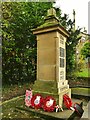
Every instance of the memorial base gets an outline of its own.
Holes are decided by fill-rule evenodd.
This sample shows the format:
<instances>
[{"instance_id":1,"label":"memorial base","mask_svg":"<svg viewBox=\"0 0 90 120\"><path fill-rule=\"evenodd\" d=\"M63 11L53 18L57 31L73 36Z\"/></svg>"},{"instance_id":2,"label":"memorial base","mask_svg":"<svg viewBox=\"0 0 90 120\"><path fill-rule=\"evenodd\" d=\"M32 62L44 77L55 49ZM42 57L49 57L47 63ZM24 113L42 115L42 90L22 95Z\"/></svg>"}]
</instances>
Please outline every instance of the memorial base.
<instances>
[{"instance_id":1,"label":"memorial base","mask_svg":"<svg viewBox=\"0 0 90 120\"><path fill-rule=\"evenodd\" d=\"M36 80L33 87L33 93L35 94L40 93L43 97L50 96L54 97L55 98L57 103L59 102L59 98L57 85L56 81L53 80L53 81L40 80Z\"/></svg>"},{"instance_id":2,"label":"memorial base","mask_svg":"<svg viewBox=\"0 0 90 120\"><path fill-rule=\"evenodd\" d=\"M60 91L58 89L57 82L53 80L52 81L40 80L36 80L33 87L33 93L35 94L39 93L40 94L44 97L49 96L51 96L55 98L57 104L63 106L63 95L66 94L71 98L71 89L67 88L69 89L66 89L59 93L58 91Z\"/></svg>"},{"instance_id":3,"label":"memorial base","mask_svg":"<svg viewBox=\"0 0 90 120\"><path fill-rule=\"evenodd\" d=\"M63 104L63 95L67 94L69 97L70 99L71 97L71 89L69 88L59 93L59 106L60 104L62 108L66 108L65 107Z\"/></svg>"}]
</instances>

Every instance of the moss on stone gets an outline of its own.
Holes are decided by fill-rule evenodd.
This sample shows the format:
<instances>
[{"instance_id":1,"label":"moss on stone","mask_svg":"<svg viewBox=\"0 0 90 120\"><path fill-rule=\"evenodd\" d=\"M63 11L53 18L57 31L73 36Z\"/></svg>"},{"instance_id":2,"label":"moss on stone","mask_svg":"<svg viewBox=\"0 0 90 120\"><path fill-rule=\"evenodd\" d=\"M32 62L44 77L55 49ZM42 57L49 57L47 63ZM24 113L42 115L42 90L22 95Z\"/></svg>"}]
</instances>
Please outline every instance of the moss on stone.
<instances>
[{"instance_id":1,"label":"moss on stone","mask_svg":"<svg viewBox=\"0 0 90 120\"><path fill-rule=\"evenodd\" d=\"M55 81L47 81L41 80L43 81L39 80L36 80L36 81L33 87L33 92L34 94L39 93L44 97L49 96L51 96L55 98L57 103L58 103L59 98L57 86L57 82Z\"/></svg>"},{"instance_id":2,"label":"moss on stone","mask_svg":"<svg viewBox=\"0 0 90 120\"><path fill-rule=\"evenodd\" d=\"M42 25L37 28L42 28L54 25L58 24L56 23L51 22L47 22Z\"/></svg>"},{"instance_id":3,"label":"moss on stone","mask_svg":"<svg viewBox=\"0 0 90 120\"><path fill-rule=\"evenodd\" d=\"M43 81L40 80L36 80L35 85L34 83L33 90L36 91L40 91L49 93L53 94L51 93L57 94L58 90L57 87L57 83L54 81L45 81L41 80Z\"/></svg>"}]
</instances>

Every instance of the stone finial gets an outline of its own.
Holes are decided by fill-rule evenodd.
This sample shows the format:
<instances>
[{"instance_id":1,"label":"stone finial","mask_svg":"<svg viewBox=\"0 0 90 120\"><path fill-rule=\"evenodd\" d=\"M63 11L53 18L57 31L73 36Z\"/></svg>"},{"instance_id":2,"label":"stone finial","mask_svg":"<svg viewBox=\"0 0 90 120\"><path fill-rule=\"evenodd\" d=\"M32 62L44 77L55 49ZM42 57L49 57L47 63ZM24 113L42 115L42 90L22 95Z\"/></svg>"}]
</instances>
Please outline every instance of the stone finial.
<instances>
[{"instance_id":1,"label":"stone finial","mask_svg":"<svg viewBox=\"0 0 90 120\"><path fill-rule=\"evenodd\" d=\"M47 12L47 16L52 16L52 15L56 17L56 10L54 8L50 8Z\"/></svg>"}]
</instances>

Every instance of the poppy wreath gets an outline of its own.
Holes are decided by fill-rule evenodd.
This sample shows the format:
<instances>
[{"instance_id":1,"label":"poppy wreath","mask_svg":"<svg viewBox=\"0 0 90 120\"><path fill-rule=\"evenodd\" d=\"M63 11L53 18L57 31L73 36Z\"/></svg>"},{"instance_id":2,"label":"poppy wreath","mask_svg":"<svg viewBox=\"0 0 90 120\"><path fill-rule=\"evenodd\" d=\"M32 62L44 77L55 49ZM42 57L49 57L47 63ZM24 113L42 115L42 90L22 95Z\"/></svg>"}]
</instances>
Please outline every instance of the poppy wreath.
<instances>
[{"instance_id":1,"label":"poppy wreath","mask_svg":"<svg viewBox=\"0 0 90 120\"><path fill-rule=\"evenodd\" d=\"M47 96L44 100L43 106L43 110L49 112L53 112L55 108L56 104L56 102L54 98L50 96Z\"/></svg>"},{"instance_id":2,"label":"poppy wreath","mask_svg":"<svg viewBox=\"0 0 90 120\"><path fill-rule=\"evenodd\" d=\"M31 106L32 93L32 91L30 90L26 90L25 99L25 105L29 107L30 106Z\"/></svg>"},{"instance_id":3,"label":"poppy wreath","mask_svg":"<svg viewBox=\"0 0 90 120\"><path fill-rule=\"evenodd\" d=\"M63 97L64 103L64 104L66 107L66 109L67 107L69 110L72 105L72 101L66 93Z\"/></svg>"},{"instance_id":4,"label":"poppy wreath","mask_svg":"<svg viewBox=\"0 0 90 120\"><path fill-rule=\"evenodd\" d=\"M37 94L33 96L31 100L31 107L38 109L42 108L43 100L44 100L42 96L39 94Z\"/></svg>"}]
</instances>

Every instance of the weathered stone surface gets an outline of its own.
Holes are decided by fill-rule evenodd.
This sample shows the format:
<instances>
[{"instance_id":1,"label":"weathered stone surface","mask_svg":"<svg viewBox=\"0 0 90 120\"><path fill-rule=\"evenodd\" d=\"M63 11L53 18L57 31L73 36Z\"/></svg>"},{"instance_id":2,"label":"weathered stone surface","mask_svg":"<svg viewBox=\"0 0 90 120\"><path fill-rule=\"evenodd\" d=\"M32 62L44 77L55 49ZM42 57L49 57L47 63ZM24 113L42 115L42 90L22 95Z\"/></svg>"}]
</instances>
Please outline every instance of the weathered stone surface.
<instances>
[{"instance_id":1,"label":"weathered stone surface","mask_svg":"<svg viewBox=\"0 0 90 120\"><path fill-rule=\"evenodd\" d=\"M63 95L66 94L68 94L70 98L71 96L71 91L69 88L68 81L67 83L66 76L66 45L66 40L69 35L67 31L61 26L60 25L58 20L56 16L55 10L52 7L49 11L48 9L48 14L45 19L45 23L39 27L34 30L33 31L33 35L34 33L37 37L37 79L36 81L33 89L34 93L40 93L45 96L50 95L55 97L58 104L62 106L63 104Z\"/></svg>"},{"instance_id":2,"label":"weathered stone surface","mask_svg":"<svg viewBox=\"0 0 90 120\"><path fill-rule=\"evenodd\" d=\"M51 16L52 15L56 16L56 12L54 8L52 8L47 11L47 16Z\"/></svg>"}]
</instances>

